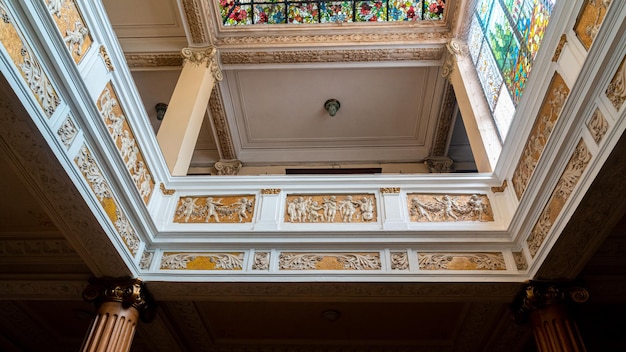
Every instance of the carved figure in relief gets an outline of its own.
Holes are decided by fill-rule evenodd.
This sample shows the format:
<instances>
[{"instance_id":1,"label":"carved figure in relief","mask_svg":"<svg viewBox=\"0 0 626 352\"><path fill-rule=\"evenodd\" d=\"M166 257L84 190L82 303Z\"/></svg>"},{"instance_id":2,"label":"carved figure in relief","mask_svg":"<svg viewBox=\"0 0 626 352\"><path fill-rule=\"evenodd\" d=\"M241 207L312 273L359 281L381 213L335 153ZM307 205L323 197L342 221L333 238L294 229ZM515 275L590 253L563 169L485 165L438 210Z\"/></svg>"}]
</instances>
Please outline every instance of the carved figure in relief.
<instances>
[{"instance_id":1,"label":"carved figure in relief","mask_svg":"<svg viewBox=\"0 0 626 352\"><path fill-rule=\"evenodd\" d=\"M221 198L217 200L214 201L213 197L207 197L206 202L206 204L203 210L205 217L205 222L209 222L210 218L213 217L215 221L219 223L220 221L219 216L216 210L218 206L223 206Z\"/></svg>"},{"instance_id":2,"label":"carved figure in relief","mask_svg":"<svg viewBox=\"0 0 626 352\"><path fill-rule=\"evenodd\" d=\"M132 149L131 147L131 151L128 155L128 158L126 162L126 166L129 171L135 169L138 158L139 151L137 146L133 145Z\"/></svg>"},{"instance_id":3,"label":"carved figure in relief","mask_svg":"<svg viewBox=\"0 0 626 352\"><path fill-rule=\"evenodd\" d=\"M117 100L112 97L110 91L108 87L106 87L103 92L100 98L100 104L101 112L103 116L105 119L109 119L110 117L113 113L113 108L118 105L117 104Z\"/></svg>"},{"instance_id":4,"label":"carved figure in relief","mask_svg":"<svg viewBox=\"0 0 626 352\"><path fill-rule=\"evenodd\" d=\"M308 203L311 199L309 197L309 199L305 201L303 197L299 197L297 200L296 207L296 215L297 219L299 222L303 222L306 220L308 211Z\"/></svg>"},{"instance_id":5,"label":"carved figure in relief","mask_svg":"<svg viewBox=\"0 0 626 352\"><path fill-rule=\"evenodd\" d=\"M360 204L352 200L352 196L348 195L349 196L346 196L345 200L341 201L339 205L339 209L342 219L343 222L351 222L353 217L356 212L356 207Z\"/></svg>"},{"instance_id":6,"label":"carved figure in relief","mask_svg":"<svg viewBox=\"0 0 626 352\"><path fill-rule=\"evenodd\" d=\"M413 198L411 201L411 208L410 215L413 216L418 215L427 219L428 221L432 221L432 219L429 214L425 210L425 205L420 202L417 198Z\"/></svg>"},{"instance_id":7,"label":"carved figure in relief","mask_svg":"<svg viewBox=\"0 0 626 352\"><path fill-rule=\"evenodd\" d=\"M132 148L135 143L134 138L131 137L129 131L125 130L122 137L120 151L123 159L126 161L132 151Z\"/></svg>"},{"instance_id":8,"label":"carved figure in relief","mask_svg":"<svg viewBox=\"0 0 626 352\"><path fill-rule=\"evenodd\" d=\"M448 195L444 195L441 199L439 199L435 197L435 201L439 202L443 207L443 211L444 219L451 218L455 220L459 219L458 218L454 213L453 209L458 208L454 202Z\"/></svg>"},{"instance_id":9,"label":"carved figure in relief","mask_svg":"<svg viewBox=\"0 0 626 352\"><path fill-rule=\"evenodd\" d=\"M187 197L182 200L182 202L181 206L177 209L176 214L176 215L184 217L184 222L188 222L188 221L192 215L196 212L197 208L196 202L198 198L196 198Z\"/></svg>"},{"instance_id":10,"label":"carved figure in relief","mask_svg":"<svg viewBox=\"0 0 626 352\"><path fill-rule=\"evenodd\" d=\"M74 30L67 30L64 40L68 46L71 52L72 50L77 55L82 55L81 49L85 39L89 32L88 28L85 27L81 21L76 21Z\"/></svg>"},{"instance_id":11,"label":"carved figure in relief","mask_svg":"<svg viewBox=\"0 0 626 352\"><path fill-rule=\"evenodd\" d=\"M110 133L114 141L117 141L118 138L122 136L124 131L123 126L125 118L123 115L117 116L115 116L112 112L109 116L109 119L111 122L108 127L109 127Z\"/></svg>"},{"instance_id":12,"label":"carved figure in relief","mask_svg":"<svg viewBox=\"0 0 626 352\"><path fill-rule=\"evenodd\" d=\"M479 221L482 219L483 213L485 210L485 206L483 203L482 199L476 195L472 195L467 203L468 205L470 215L474 217L475 219Z\"/></svg>"},{"instance_id":13,"label":"carved figure in relief","mask_svg":"<svg viewBox=\"0 0 626 352\"><path fill-rule=\"evenodd\" d=\"M324 198L322 205L324 217L327 221L331 222L335 222L334 221L338 207L336 196L333 195L328 198Z\"/></svg>"},{"instance_id":14,"label":"carved figure in relief","mask_svg":"<svg viewBox=\"0 0 626 352\"><path fill-rule=\"evenodd\" d=\"M371 221L374 217L374 206L371 198L363 197L360 202L359 204L361 211L361 215L364 221Z\"/></svg>"},{"instance_id":15,"label":"carved figure in relief","mask_svg":"<svg viewBox=\"0 0 626 352\"><path fill-rule=\"evenodd\" d=\"M297 206L295 201L293 201L288 203L287 211L290 218L290 222L296 222L297 216L297 209L296 211Z\"/></svg>"},{"instance_id":16,"label":"carved figure in relief","mask_svg":"<svg viewBox=\"0 0 626 352\"><path fill-rule=\"evenodd\" d=\"M251 210L253 203L246 198L241 198L239 202L233 203L233 205L238 205L238 209L237 212L239 220L239 222L243 222L243 220L248 218L247 213L247 212Z\"/></svg>"},{"instance_id":17,"label":"carved figure in relief","mask_svg":"<svg viewBox=\"0 0 626 352\"><path fill-rule=\"evenodd\" d=\"M142 182L141 183L140 188L139 190L142 197L148 197L151 191L151 175L146 173Z\"/></svg>"},{"instance_id":18,"label":"carved figure in relief","mask_svg":"<svg viewBox=\"0 0 626 352\"><path fill-rule=\"evenodd\" d=\"M321 217L321 221L324 221L324 215L319 213L320 210L323 210L322 206L319 205L317 201L312 201L309 206L308 220L312 222L318 222Z\"/></svg>"},{"instance_id":19,"label":"carved figure in relief","mask_svg":"<svg viewBox=\"0 0 626 352\"><path fill-rule=\"evenodd\" d=\"M63 4L65 0L50 0L47 5L47 7L50 13L59 17L61 16L61 11Z\"/></svg>"}]
</instances>

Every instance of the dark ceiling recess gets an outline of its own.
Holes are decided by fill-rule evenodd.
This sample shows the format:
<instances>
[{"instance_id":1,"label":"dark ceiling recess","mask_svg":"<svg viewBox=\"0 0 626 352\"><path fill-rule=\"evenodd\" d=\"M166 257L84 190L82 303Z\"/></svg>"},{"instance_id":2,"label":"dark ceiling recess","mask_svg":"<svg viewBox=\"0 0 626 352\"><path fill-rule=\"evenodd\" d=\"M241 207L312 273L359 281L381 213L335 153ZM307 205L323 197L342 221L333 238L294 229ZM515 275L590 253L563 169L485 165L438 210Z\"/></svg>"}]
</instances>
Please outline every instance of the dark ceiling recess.
<instances>
[{"instance_id":1,"label":"dark ceiling recess","mask_svg":"<svg viewBox=\"0 0 626 352\"><path fill-rule=\"evenodd\" d=\"M325 175L348 174L373 174L382 173L382 168L298 168L296 169L286 169L286 174L291 175Z\"/></svg>"}]
</instances>

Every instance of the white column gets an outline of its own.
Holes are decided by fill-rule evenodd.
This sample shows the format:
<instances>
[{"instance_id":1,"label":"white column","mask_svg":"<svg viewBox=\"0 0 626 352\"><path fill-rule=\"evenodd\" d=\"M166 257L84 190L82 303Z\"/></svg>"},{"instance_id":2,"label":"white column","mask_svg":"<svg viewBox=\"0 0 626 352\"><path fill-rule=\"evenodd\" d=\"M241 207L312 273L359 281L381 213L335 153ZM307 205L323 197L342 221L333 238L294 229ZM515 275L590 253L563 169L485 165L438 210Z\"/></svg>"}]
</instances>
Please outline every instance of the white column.
<instances>
[{"instance_id":1,"label":"white column","mask_svg":"<svg viewBox=\"0 0 626 352\"><path fill-rule=\"evenodd\" d=\"M216 82L223 78L216 59L216 49L212 47L205 47L201 48L186 48L181 51L184 58L183 68L159 130L157 134L157 139L170 172L174 176L183 176L187 174L202 122L205 116L211 92Z\"/></svg>"}]
</instances>

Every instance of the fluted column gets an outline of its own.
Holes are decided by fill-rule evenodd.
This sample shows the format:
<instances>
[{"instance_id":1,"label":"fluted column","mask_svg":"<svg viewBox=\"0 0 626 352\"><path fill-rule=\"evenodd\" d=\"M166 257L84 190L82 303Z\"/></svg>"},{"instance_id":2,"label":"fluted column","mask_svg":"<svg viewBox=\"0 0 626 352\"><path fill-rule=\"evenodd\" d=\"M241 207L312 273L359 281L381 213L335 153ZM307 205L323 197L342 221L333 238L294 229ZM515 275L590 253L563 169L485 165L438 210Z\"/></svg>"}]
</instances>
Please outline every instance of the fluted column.
<instances>
[{"instance_id":1,"label":"fluted column","mask_svg":"<svg viewBox=\"0 0 626 352\"><path fill-rule=\"evenodd\" d=\"M126 352L130 349L138 320L149 321L152 316L154 305L148 294L142 281L138 279L93 279L83 293L84 299L97 305L97 314L83 343L82 352Z\"/></svg>"},{"instance_id":2,"label":"fluted column","mask_svg":"<svg viewBox=\"0 0 626 352\"><path fill-rule=\"evenodd\" d=\"M217 53L215 47L201 47L197 48L186 48L181 51L184 59L183 68L172 96L170 100L162 123L157 134L157 140L171 174L175 176L183 176L187 174L200 129L206 112L210 96L216 82L222 80L222 74L217 61Z\"/></svg>"},{"instance_id":3,"label":"fluted column","mask_svg":"<svg viewBox=\"0 0 626 352\"><path fill-rule=\"evenodd\" d=\"M548 282L532 281L525 284L516 297L512 307L517 323L531 322L536 344L539 352L543 352L586 351L584 344L577 327L576 323L568 312L568 303L584 303L588 298L588 292L584 289L579 287Z\"/></svg>"}]
</instances>

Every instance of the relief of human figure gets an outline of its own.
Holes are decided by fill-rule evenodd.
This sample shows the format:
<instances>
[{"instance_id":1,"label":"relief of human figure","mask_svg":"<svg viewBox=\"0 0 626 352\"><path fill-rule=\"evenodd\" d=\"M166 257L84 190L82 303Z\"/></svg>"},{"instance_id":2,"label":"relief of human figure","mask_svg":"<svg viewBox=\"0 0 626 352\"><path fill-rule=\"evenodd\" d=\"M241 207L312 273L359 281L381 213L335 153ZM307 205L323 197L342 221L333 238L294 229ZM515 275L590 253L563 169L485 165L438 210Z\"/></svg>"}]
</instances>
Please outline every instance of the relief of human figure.
<instances>
[{"instance_id":1,"label":"relief of human figure","mask_svg":"<svg viewBox=\"0 0 626 352\"><path fill-rule=\"evenodd\" d=\"M149 196L149 195L151 191L151 178L150 174L145 173L143 180L141 183L139 191L140 191L141 196L145 198L145 197Z\"/></svg>"},{"instance_id":2,"label":"relief of human figure","mask_svg":"<svg viewBox=\"0 0 626 352\"><path fill-rule=\"evenodd\" d=\"M247 213L252 206L253 203L246 198L241 198L239 202L233 203L233 205L238 205L238 212L237 210L238 218L240 223L244 221L243 220L248 218Z\"/></svg>"},{"instance_id":3,"label":"relief of human figure","mask_svg":"<svg viewBox=\"0 0 626 352\"><path fill-rule=\"evenodd\" d=\"M314 222L318 222L319 220L324 221L324 215L319 213L320 210L323 210L323 207L319 205L317 201L311 201L310 205L309 206L309 210L308 217L309 221Z\"/></svg>"},{"instance_id":4,"label":"relief of human figure","mask_svg":"<svg viewBox=\"0 0 626 352\"><path fill-rule=\"evenodd\" d=\"M371 221L374 217L374 206L371 198L365 197L363 197L359 203L359 204L361 211L361 215L364 221Z\"/></svg>"},{"instance_id":5,"label":"relief of human figure","mask_svg":"<svg viewBox=\"0 0 626 352\"><path fill-rule=\"evenodd\" d=\"M323 211L324 217L328 222L334 222L336 213L338 209L337 201L336 200L336 196L333 195L328 198L324 198L322 204Z\"/></svg>"},{"instance_id":6,"label":"relief of human figure","mask_svg":"<svg viewBox=\"0 0 626 352\"><path fill-rule=\"evenodd\" d=\"M339 209L342 219L343 222L351 222L353 217L356 212L356 206L360 205L357 203L352 200L352 196L348 195L344 200L340 202Z\"/></svg>"},{"instance_id":7,"label":"relief of human figure","mask_svg":"<svg viewBox=\"0 0 626 352\"><path fill-rule=\"evenodd\" d=\"M432 221L432 219L428 213L424 208L424 204L421 203L418 198L413 198L411 201L411 208L410 215L414 216L417 215L420 217L425 217L428 221Z\"/></svg>"},{"instance_id":8,"label":"relief of human figure","mask_svg":"<svg viewBox=\"0 0 626 352\"><path fill-rule=\"evenodd\" d=\"M198 200L195 198L187 197L182 200L182 202L181 206L177 209L176 214L184 218L184 222L188 222L190 218L195 212L197 208L196 201Z\"/></svg>"},{"instance_id":9,"label":"relief of human figure","mask_svg":"<svg viewBox=\"0 0 626 352\"><path fill-rule=\"evenodd\" d=\"M471 216L477 220L478 221L482 221L482 217L485 209L485 204L484 204L482 199L477 195L472 195L468 201L468 205L470 212Z\"/></svg>"},{"instance_id":10,"label":"relief of human figure","mask_svg":"<svg viewBox=\"0 0 626 352\"><path fill-rule=\"evenodd\" d=\"M215 221L216 222L220 222L218 213L217 212L217 207L219 206L223 206L221 198L217 200L214 200L213 197L207 197L206 202L205 208L204 209L206 217L204 221L209 222L210 218L213 217Z\"/></svg>"},{"instance_id":11,"label":"relief of human figure","mask_svg":"<svg viewBox=\"0 0 626 352\"><path fill-rule=\"evenodd\" d=\"M86 36L88 35L89 31L80 21L76 21L74 30L67 30L66 35L64 39L70 51L73 51L75 54L80 56L82 54L81 50Z\"/></svg>"},{"instance_id":12,"label":"relief of human figure","mask_svg":"<svg viewBox=\"0 0 626 352\"><path fill-rule=\"evenodd\" d=\"M297 218L297 214L296 207L297 209L296 201L291 201L290 203L289 201L287 208L287 212L289 216L290 222L296 222Z\"/></svg>"},{"instance_id":13,"label":"relief of human figure","mask_svg":"<svg viewBox=\"0 0 626 352\"><path fill-rule=\"evenodd\" d=\"M439 199L435 197L434 199L438 202L443 205L443 217L444 219L453 218L454 220L458 220L458 217L454 214L453 210L455 205L453 201L448 195L444 195L441 199Z\"/></svg>"}]
</instances>

